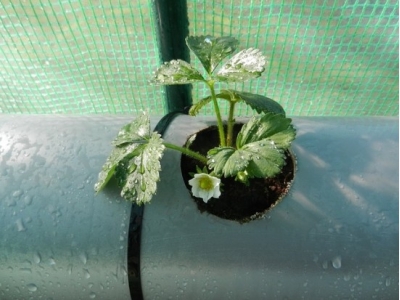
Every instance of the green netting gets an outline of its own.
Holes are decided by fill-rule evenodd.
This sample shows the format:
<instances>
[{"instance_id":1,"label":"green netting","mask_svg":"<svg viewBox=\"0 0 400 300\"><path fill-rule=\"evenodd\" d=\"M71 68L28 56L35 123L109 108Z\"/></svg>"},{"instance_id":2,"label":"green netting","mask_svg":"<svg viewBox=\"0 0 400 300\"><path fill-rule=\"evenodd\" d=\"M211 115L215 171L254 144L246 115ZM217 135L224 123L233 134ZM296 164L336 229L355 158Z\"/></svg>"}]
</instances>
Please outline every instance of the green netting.
<instances>
[{"instance_id":1,"label":"green netting","mask_svg":"<svg viewBox=\"0 0 400 300\"><path fill-rule=\"evenodd\" d=\"M210 31L216 35L229 35L233 34L239 38L243 47L255 47L263 50L269 58L269 67L263 77L249 84L244 85L244 89L267 95L282 103L290 115L398 115L398 1L337 0L315 1L275 1L249 0L235 1L188 1L191 24L191 34L199 34Z\"/></svg>"},{"instance_id":2,"label":"green netting","mask_svg":"<svg viewBox=\"0 0 400 300\"><path fill-rule=\"evenodd\" d=\"M11 113L130 113L148 105L157 112L163 112L163 104L161 90L152 88L147 85L148 76L159 62L155 35L152 29L153 17L151 5L146 1L92 1L88 0L76 1L30 0L32 1L4 1L0 6L0 15L2 23L0 27L0 68L1 72L0 87L0 112Z\"/></svg>"},{"instance_id":3,"label":"green netting","mask_svg":"<svg viewBox=\"0 0 400 300\"><path fill-rule=\"evenodd\" d=\"M398 115L398 86L399 78L398 61L398 2L393 0L331 0L277 1L247 0L201 1L187 0L191 34L235 35L241 42L241 47L257 47L270 58L268 69L260 79L236 87L266 95L280 102L290 115ZM147 81L159 63L155 22L151 1L111 0L94 1L88 0L15 0L0 2L0 113L133 113L148 107L153 114L164 114L163 88L148 86ZM204 90L194 88L194 99L202 98ZM241 115L251 114L245 108L241 108Z\"/></svg>"}]
</instances>

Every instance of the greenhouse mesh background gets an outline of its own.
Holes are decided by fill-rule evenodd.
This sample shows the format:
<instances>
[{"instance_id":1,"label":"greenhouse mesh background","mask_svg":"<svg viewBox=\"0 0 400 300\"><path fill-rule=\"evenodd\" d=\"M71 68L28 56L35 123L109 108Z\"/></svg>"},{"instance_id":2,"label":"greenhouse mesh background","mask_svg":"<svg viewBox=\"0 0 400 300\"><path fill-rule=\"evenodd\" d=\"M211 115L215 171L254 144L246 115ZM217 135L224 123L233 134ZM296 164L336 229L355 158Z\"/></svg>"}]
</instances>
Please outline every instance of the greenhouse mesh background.
<instances>
[{"instance_id":1,"label":"greenhouse mesh background","mask_svg":"<svg viewBox=\"0 0 400 300\"><path fill-rule=\"evenodd\" d=\"M215 36L232 35L241 40L240 48L252 47L259 48L268 58L269 64L262 77L237 87L275 99L283 105L289 115L328 116L398 115L399 77L398 0L305 0L301 1L221 0L195 1L187 1L190 35L210 34ZM0 113L37 114L51 113L102 114L134 114L144 109L158 115L165 114L164 87L149 86L147 82L160 63L152 2L148 0L2 0L0 6ZM205 89L193 87L193 101L204 96ZM241 116L252 113L244 107L239 107ZM199 67L198 61L192 56L191 61Z\"/></svg>"}]
</instances>

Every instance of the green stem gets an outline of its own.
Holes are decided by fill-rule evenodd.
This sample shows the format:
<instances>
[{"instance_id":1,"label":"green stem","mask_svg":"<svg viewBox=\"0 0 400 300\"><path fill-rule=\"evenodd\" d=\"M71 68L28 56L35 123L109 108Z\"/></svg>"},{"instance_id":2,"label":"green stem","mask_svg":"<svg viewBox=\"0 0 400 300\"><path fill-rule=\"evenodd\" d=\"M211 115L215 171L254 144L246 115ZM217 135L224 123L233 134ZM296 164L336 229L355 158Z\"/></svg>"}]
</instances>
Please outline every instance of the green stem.
<instances>
[{"instance_id":1,"label":"green stem","mask_svg":"<svg viewBox=\"0 0 400 300\"><path fill-rule=\"evenodd\" d=\"M205 164L206 166L207 164L207 158L204 156L198 153L187 148L175 145L170 143L164 142L163 143L166 148L167 148L175 150L180 152L186 155L196 159Z\"/></svg>"},{"instance_id":2,"label":"green stem","mask_svg":"<svg viewBox=\"0 0 400 300\"><path fill-rule=\"evenodd\" d=\"M226 146L225 132L224 131L222 119L215 92L214 85L214 81L212 80L206 82L210 89L211 93L212 100L214 105L214 109L216 114L217 120L218 129L220 142L220 146Z\"/></svg>"},{"instance_id":3,"label":"green stem","mask_svg":"<svg viewBox=\"0 0 400 300\"><path fill-rule=\"evenodd\" d=\"M229 116L228 115L227 132L227 146L232 146L233 136L233 128L235 123L234 114L235 106L236 102L230 101Z\"/></svg>"}]
</instances>

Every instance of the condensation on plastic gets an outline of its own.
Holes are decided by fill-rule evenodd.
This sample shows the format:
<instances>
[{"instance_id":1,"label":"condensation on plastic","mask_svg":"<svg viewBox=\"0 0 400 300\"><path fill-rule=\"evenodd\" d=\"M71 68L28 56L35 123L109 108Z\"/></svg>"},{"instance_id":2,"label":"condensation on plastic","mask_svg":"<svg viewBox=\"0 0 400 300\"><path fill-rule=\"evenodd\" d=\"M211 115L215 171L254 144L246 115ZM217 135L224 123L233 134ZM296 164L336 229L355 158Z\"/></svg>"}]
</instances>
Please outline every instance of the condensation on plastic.
<instances>
[{"instance_id":1,"label":"condensation on plastic","mask_svg":"<svg viewBox=\"0 0 400 300\"><path fill-rule=\"evenodd\" d=\"M142 236L141 271L144 299L279 299L393 299L398 297L399 289L398 261L399 249L398 212L399 207L398 190L399 174L398 118L293 118L299 134L291 149L297 156L298 168L293 185L288 195L262 219L243 224L221 219L206 213L200 213L185 186L180 173L180 154L169 150L163 157L161 179L157 194L150 205L144 210ZM187 116L180 116L172 123L165 136L168 141L183 144L188 135L213 122L190 119L190 124Z\"/></svg>"},{"instance_id":2,"label":"condensation on plastic","mask_svg":"<svg viewBox=\"0 0 400 300\"><path fill-rule=\"evenodd\" d=\"M11 116L3 115L0 119L0 291L0 300L33 299L106 299L130 299L127 264L127 249L131 204L122 200L116 187L107 188L96 196L93 187L100 169L111 149L111 142L121 127L132 118L104 117L23 116Z\"/></svg>"}]
</instances>

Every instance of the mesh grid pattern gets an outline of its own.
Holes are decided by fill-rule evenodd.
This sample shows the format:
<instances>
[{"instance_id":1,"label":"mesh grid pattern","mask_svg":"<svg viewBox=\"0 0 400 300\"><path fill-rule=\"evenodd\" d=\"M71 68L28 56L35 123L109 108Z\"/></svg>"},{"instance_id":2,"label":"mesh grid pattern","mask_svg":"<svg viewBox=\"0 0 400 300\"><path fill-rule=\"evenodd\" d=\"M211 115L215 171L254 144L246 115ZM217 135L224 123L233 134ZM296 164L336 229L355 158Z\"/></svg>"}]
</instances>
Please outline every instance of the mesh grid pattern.
<instances>
[{"instance_id":1,"label":"mesh grid pattern","mask_svg":"<svg viewBox=\"0 0 400 300\"><path fill-rule=\"evenodd\" d=\"M398 115L398 43L398 2L394 0L305 0L301 1L223 0L198 1L187 0L191 34L232 35L240 39L241 48L256 47L268 56L269 64L262 78L231 87L266 95L280 102L290 115ZM0 2L0 113L76 113L80 114L111 113L135 113L142 109L149 109L152 114L163 114L165 110L163 87L148 86L147 82L159 62L154 17L150 1L108 0L17 0ZM201 98L206 91L196 86L193 90L195 99ZM252 114L244 107L238 107L241 115ZM191 61L198 65L196 58Z\"/></svg>"},{"instance_id":2,"label":"mesh grid pattern","mask_svg":"<svg viewBox=\"0 0 400 300\"><path fill-rule=\"evenodd\" d=\"M31 1L3 1L8 4L0 4L0 15L2 23L0 27L0 75L0 112L15 113L126 113L136 112L150 104L150 108L159 111L162 97L161 91L147 86L147 76L159 62L155 34L148 25L153 23L151 5L144 1L73 1L29 0ZM157 103L148 102L149 99L158 99Z\"/></svg>"},{"instance_id":3,"label":"mesh grid pattern","mask_svg":"<svg viewBox=\"0 0 400 300\"><path fill-rule=\"evenodd\" d=\"M189 18L191 22L191 34L213 33L215 35L233 35L239 38L242 48L253 47L261 49L268 57L269 63L266 71L260 79L245 84L231 87L266 95L281 103L290 115L398 115L398 2L392 0L368 1L364 0L306 1L264 1L260 0L224 1L189 1ZM202 97L205 91L201 89L194 98ZM248 110L242 108L241 114L249 114Z\"/></svg>"}]
</instances>

